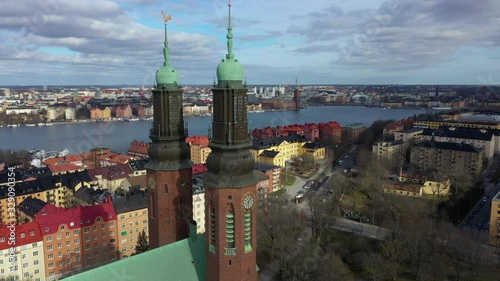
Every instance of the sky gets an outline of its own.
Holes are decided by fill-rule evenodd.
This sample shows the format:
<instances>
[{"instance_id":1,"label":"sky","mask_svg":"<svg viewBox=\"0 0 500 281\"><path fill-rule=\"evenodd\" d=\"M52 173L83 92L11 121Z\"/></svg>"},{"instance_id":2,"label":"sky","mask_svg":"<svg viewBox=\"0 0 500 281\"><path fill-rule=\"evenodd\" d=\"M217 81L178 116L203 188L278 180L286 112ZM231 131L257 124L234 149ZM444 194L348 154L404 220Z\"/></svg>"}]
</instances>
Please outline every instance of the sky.
<instances>
[{"instance_id":1,"label":"sky","mask_svg":"<svg viewBox=\"0 0 500 281\"><path fill-rule=\"evenodd\" d=\"M248 84L294 84L296 77L301 84L500 84L500 0L318 0L314 1L292 0L271 1L267 0L232 0L232 20L235 56L243 66ZM163 64L164 27L161 10L173 16L167 25L172 66L179 72L182 85L212 84L218 64L227 52L226 41L228 14L227 0L77 0L0 0L0 85L153 85L156 70Z\"/></svg>"}]
</instances>

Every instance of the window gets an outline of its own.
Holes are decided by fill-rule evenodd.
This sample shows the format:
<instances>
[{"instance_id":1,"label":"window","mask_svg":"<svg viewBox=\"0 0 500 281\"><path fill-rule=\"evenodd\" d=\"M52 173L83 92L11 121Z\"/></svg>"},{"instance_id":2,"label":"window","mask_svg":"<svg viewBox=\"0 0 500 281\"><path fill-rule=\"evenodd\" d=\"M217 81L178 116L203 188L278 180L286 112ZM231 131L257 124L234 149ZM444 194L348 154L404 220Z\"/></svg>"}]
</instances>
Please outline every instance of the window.
<instances>
[{"instance_id":1,"label":"window","mask_svg":"<svg viewBox=\"0 0 500 281\"><path fill-rule=\"evenodd\" d=\"M64 230L65 228L65 226L63 224L61 227L61 230Z\"/></svg>"},{"instance_id":2,"label":"window","mask_svg":"<svg viewBox=\"0 0 500 281\"><path fill-rule=\"evenodd\" d=\"M44 229L45 232L48 232L49 230L48 226L47 228L46 226Z\"/></svg>"},{"instance_id":3,"label":"window","mask_svg":"<svg viewBox=\"0 0 500 281\"><path fill-rule=\"evenodd\" d=\"M106 233L104 231L102 234L102 237L106 237Z\"/></svg>"},{"instance_id":4,"label":"window","mask_svg":"<svg viewBox=\"0 0 500 281\"><path fill-rule=\"evenodd\" d=\"M53 259L53 254L49 254L48 257L49 260Z\"/></svg>"},{"instance_id":5,"label":"window","mask_svg":"<svg viewBox=\"0 0 500 281\"><path fill-rule=\"evenodd\" d=\"M93 231L96 231L97 230L97 226L94 226L93 229Z\"/></svg>"},{"instance_id":6,"label":"window","mask_svg":"<svg viewBox=\"0 0 500 281\"><path fill-rule=\"evenodd\" d=\"M66 241L66 246L70 246L70 241Z\"/></svg>"},{"instance_id":7,"label":"window","mask_svg":"<svg viewBox=\"0 0 500 281\"><path fill-rule=\"evenodd\" d=\"M74 242L74 244L79 244L79 239L75 239Z\"/></svg>"},{"instance_id":8,"label":"window","mask_svg":"<svg viewBox=\"0 0 500 281\"><path fill-rule=\"evenodd\" d=\"M109 222L109 227L114 227L114 222Z\"/></svg>"},{"instance_id":9,"label":"window","mask_svg":"<svg viewBox=\"0 0 500 281\"><path fill-rule=\"evenodd\" d=\"M52 240L52 236L47 236L47 240L46 238L47 242L51 242Z\"/></svg>"},{"instance_id":10,"label":"window","mask_svg":"<svg viewBox=\"0 0 500 281\"><path fill-rule=\"evenodd\" d=\"M101 222L101 218L99 216L97 219L97 222Z\"/></svg>"},{"instance_id":11,"label":"window","mask_svg":"<svg viewBox=\"0 0 500 281\"><path fill-rule=\"evenodd\" d=\"M126 252L127 248L125 247L123 247L122 250L122 252Z\"/></svg>"},{"instance_id":12,"label":"window","mask_svg":"<svg viewBox=\"0 0 500 281\"><path fill-rule=\"evenodd\" d=\"M62 248L62 243L58 243L58 248Z\"/></svg>"},{"instance_id":13,"label":"window","mask_svg":"<svg viewBox=\"0 0 500 281\"><path fill-rule=\"evenodd\" d=\"M39 263L38 259L37 261L36 259L34 262L34 265L38 265Z\"/></svg>"},{"instance_id":14,"label":"window","mask_svg":"<svg viewBox=\"0 0 500 281\"><path fill-rule=\"evenodd\" d=\"M79 230L74 230L73 232L74 236L79 235Z\"/></svg>"},{"instance_id":15,"label":"window","mask_svg":"<svg viewBox=\"0 0 500 281\"><path fill-rule=\"evenodd\" d=\"M25 238L25 233L21 233L20 236L20 238Z\"/></svg>"},{"instance_id":16,"label":"window","mask_svg":"<svg viewBox=\"0 0 500 281\"><path fill-rule=\"evenodd\" d=\"M30 231L30 236L35 236L35 231Z\"/></svg>"},{"instance_id":17,"label":"window","mask_svg":"<svg viewBox=\"0 0 500 281\"><path fill-rule=\"evenodd\" d=\"M85 237L85 242L89 242L90 241L90 237L88 236Z\"/></svg>"},{"instance_id":18,"label":"window","mask_svg":"<svg viewBox=\"0 0 500 281\"><path fill-rule=\"evenodd\" d=\"M53 247L52 245L48 245L47 248L48 251L50 251L54 248Z\"/></svg>"},{"instance_id":19,"label":"window","mask_svg":"<svg viewBox=\"0 0 500 281\"><path fill-rule=\"evenodd\" d=\"M114 235L114 231L110 231L110 236L113 236Z\"/></svg>"},{"instance_id":20,"label":"window","mask_svg":"<svg viewBox=\"0 0 500 281\"><path fill-rule=\"evenodd\" d=\"M58 252L58 257L62 257L62 252Z\"/></svg>"},{"instance_id":21,"label":"window","mask_svg":"<svg viewBox=\"0 0 500 281\"><path fill-rule=\"evenodd\" d=\"M105 229L105 226L107 225L103 224L102 224L101 228L104 229Z\"/></svg>"},{"instance_id":22,"label":"window","mask_svg":"<svg viewBox=\"0 0 500 281\"><path fill-rule=\"evenodd\" d=\"M61 234L57 234L57 240L60 240L61 238Z\"/></svg>"},{"instance_id":23,"label":"window","mask_svg":"<svg viewBox=\"0 0 500 281\"><path fill-rule=\"evenodd\" d=\"M5 237L1 237L0 240L0 242L3 242L1 243L5 242Z\"/></svg>"},{"instance_id":24,"label":"window","mask_svg":"<svg viewBox=\"0 0 500 281\"><path fill-rule=\"evenodd\" d=\"M122 223L121 226L121 228L124 228L126 226L125 223Z\"/></svg>"},{"instance_id":25,"label":"window","mask_svg":"<svg viewBox=\"0 0 500 281\"><path fill-rule=\"evenodd\" d=\"M23 263L23 268L24 268L28 267L28 263Z\"/></svg>"},{"instance_id":26,"label":"window","mask_svg":"<svg viewBox=\"0 0 500 281\"><path fill-rule=\"evenodd\" d=\"M80 252L80 248L78 247L76 248L75 249L75 253L79 253Z\"/></svg>"},{"instance_id":27,"label":"window","mask_svg":"<svg viewBox=\"0 0 500 281\"><path fill-rule=\"evenodd\" d=\"M34 251L33 254L33 256L38 256L38 251Z\"/></svg>"},{"instance_id":28,"label":"window","mask_svg":"<svg viewBox=\"0 0 500 281\"><path fill-rule=\"evenodd\" d=\"M66 232L66 237L70 237L70 233L68 232Z\"/></svg>"},{"instance_id":29,"label":"window","mask_svg":"<svg viewBox=\"0 0 500 281\"><path fill-rule=\"evenodd\" d=\"M86 245L85 248L87 250L88 250L92 247L90 245Z\"/></svg>"},{"instance_id":30,"label":"window","mask_svg":"<svg viewBox=\"0 0 500 281\"><path fill-rule=\"evenodd\" d=\"M85 234L86 233L89 233L90 232L90 228L88 227L84 229Z\"/></svg>"}]
</instances>

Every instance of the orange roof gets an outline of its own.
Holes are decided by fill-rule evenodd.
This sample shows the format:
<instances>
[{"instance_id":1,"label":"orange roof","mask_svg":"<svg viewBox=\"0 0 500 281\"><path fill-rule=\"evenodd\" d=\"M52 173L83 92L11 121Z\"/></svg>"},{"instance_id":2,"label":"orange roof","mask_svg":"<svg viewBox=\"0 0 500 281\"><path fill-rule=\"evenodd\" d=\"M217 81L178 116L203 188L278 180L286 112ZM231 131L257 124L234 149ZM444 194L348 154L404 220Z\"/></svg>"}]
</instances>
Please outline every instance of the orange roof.
<instances>
[{"instance_id":1,"label":"orange roof","mask_svg":"<svg viewBox=\"0 0 500 281\"><path fill-rule=\"evenodd\" d=\"M100 156L99 155L99 159L102 161L107 161L112 163L121 164L125 164L129 162L130 158L129 156L117 153L111 152L108 153Z\"/></svg>"},{"instance_id":2,"label":"orange roof","mask_svg":"<svg viewBox=\"0 0 500 281\"><path fill-rule=\"evenodd\" d=\"M83 169L81 166L79 166L69 163L65 163L63 164L58 164L49 166L49 168L53 174L64 172L73 171Z\"/></svg>"},{"instance_id":3,"label":"orange roof","mask_svg":"<svg viewBox=\"0 0 500 281\"><path fill-rule=\"evenodd\" d=\"M186 137L186 142L191 144L193 145L206 146L209 144L209 140L207 136L192 136L187 138Z\"/></svg>"},{"instance_id":4,"label":"orange roof","mask_svg":"<svg viewBox=\"0 0 500 281\"><path fill-rule=\"evenodd\" d=\"M54 165L62 163L67 163L80 162L82 159L80 155L76 154L77 155L69 155L62 157L57 157L48 159L42 162L46 165L49 166Z\"/></svg>"}]
</instances>

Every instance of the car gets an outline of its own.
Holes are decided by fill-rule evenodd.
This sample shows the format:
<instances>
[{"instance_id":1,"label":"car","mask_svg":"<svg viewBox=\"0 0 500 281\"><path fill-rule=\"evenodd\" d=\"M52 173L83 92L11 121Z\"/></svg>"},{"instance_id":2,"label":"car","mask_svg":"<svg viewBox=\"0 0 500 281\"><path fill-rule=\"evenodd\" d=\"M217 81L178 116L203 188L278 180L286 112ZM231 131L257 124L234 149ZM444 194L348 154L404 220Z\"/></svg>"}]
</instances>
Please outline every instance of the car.
<instances>
[{"instance_id":1,"label":"car","mask_svg":"<svg viewBox=\"0 0 500 281\"><path fill-rule=\"evenodd\" d=\"M464 226L467 226L470 222L471 221L465 220L463 223Z\"/></svg>"},{"instance_id":2,"label":"car","mask_svg":"<svg viewBox=\"0 0 500 281\"><path fill-rule=\"evenodd\" d=\"M305 193L303 190L299 190L296 196L294 197L297 199L299 199L303 197Z\"/></svg>"},{"instance_id":3,"label":"car","mask_svg":"<svg viewBox=\"0 0 500 281\"><path fill-rule=\"evenodd\" d=\"M482 202L486 202L488 199L489 198L485 196L484 198L483 196Z\"/></svg>"}]
</instances>

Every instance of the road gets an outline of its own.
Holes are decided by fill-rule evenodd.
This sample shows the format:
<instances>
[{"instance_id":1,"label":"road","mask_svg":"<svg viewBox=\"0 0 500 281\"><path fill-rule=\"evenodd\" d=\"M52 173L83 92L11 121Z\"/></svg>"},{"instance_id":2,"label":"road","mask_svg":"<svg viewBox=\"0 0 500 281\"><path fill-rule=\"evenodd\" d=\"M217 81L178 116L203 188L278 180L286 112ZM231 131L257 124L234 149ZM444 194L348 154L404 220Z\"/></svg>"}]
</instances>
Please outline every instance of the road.
<instances>
[{"instance_id":1,"label":"road","mask_svg":"<svg viewBox=\"0 0 500 281\"><path fill-rule=\"evenodd\" d=\"M500 191L500 184L486 183L484 186L484 193L483 197L479 200L469 212L463 221L460 225L460 228L467 230L471 230L478 231L480 235L481 240L488 240L489 225L491 212L491 201L496 194ZM483 173L484 182L487 182L491 179L485 175L492 175L500 166L500 160L496 158Z\"/></svg>"}]
</instances>

